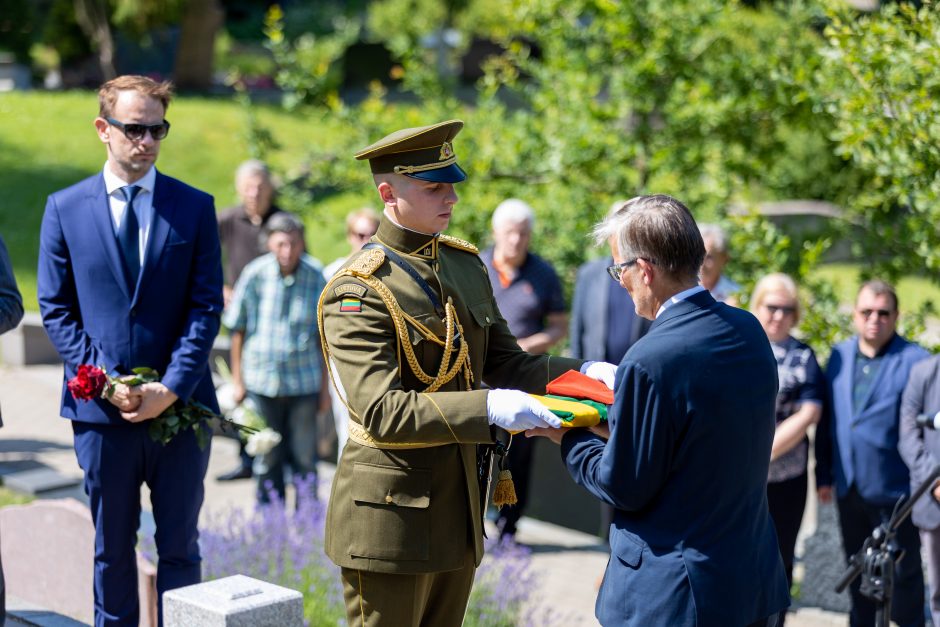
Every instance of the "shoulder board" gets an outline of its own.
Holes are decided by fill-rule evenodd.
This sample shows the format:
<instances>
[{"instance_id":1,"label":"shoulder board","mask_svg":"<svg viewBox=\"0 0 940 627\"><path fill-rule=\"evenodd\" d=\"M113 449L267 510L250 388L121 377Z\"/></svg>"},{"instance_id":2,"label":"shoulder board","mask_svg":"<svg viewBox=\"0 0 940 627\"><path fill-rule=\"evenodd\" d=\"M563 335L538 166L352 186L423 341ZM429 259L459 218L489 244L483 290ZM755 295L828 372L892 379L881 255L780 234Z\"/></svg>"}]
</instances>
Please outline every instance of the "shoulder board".
<instances>
[{"instance_id":1,"label":"shoulder board","mask_svg":"<svg viewBox=\"0 0 940 627\"><path fill-rule=\"evenodd\" d=\"M386 257L384 251L379 248L370 248L365 251L350 263L345 270L355 275L370 277L384 262Z\"/></svg>"},{"instance_id":2,"label":"shoulder board","mask_svg":"<svg viewBox=\"0 0 940 627\"><path fill-rule=\"evenodd\" d=\"M439 235L439 242L454 248L475 254L479 254L479 249L471 243L467 241L447 235Z\"/></svg>"}]
</instances>

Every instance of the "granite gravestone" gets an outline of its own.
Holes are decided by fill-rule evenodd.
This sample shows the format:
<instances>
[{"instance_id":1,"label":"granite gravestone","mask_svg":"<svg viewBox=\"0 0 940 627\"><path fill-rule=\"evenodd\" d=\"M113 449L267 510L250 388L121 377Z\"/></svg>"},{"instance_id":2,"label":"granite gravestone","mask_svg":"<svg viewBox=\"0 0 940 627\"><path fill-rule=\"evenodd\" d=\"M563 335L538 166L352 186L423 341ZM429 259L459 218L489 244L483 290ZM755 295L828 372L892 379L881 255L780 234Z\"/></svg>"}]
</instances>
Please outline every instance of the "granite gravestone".
<instances>
[{"instance_id":1,"label":"granite gravestone","mask_svg":"<svg viewBox=\"0 0 940 627\"><path fill-rule=\"evenodd\" d=\"M0 545L8 595L12 596L86 623L93 623L93 578L94 528L89 509L77 500L71 498L58 500L40 500L27 505L8 506L0 510ZM140 626L151 627L157 626L156 605L156 567L138 555L138 589L140 601Z\"/></svg>"}]
</instances>

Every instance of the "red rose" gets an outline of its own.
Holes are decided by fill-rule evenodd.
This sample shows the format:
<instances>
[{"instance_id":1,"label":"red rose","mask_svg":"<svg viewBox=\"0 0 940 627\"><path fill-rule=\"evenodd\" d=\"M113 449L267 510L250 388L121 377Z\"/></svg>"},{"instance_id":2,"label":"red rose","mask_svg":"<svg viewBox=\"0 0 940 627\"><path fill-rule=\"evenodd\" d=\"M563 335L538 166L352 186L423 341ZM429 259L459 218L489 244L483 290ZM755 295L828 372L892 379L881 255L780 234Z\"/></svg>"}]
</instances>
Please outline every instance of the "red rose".
<instances>
[{"instance_id":1,"label":"red rose","mask_svg":"<svg viewBox=\"0 0 940 627\"><path fill-rule=\"evenodd\" d=\"M107 384L107 377L103 370L97 367L83 364L78 367L77 375L68 382L67 386L72 395L75 399L87 401L100 397Z\"/></svg>"}]
</instances>

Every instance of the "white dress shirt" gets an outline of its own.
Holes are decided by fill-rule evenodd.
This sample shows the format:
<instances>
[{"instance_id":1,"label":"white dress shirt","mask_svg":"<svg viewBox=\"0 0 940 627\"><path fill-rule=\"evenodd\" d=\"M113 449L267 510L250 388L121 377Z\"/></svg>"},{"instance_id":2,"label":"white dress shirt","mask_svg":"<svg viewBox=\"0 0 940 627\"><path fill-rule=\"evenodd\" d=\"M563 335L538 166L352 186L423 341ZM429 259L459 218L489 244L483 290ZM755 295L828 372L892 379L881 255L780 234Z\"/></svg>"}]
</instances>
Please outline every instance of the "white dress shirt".
<instances>
[{"instance_id":1,"label":"white dress shirt","mask_svg":"<svg viewBox=\"0 0 940 627\"><path fill-rule=\"evenodd\" d=\"M139 251L141 270L144 265L147 244L149 237L153 214L153 194L155 183L156 169L152 166L142 178L131 184L124 181L112 172L106 161L103 171L104 180L109 201L115 237L124 218L127 203L120 189L129 185L135 185L140 187L133 204L138 219L139 229Z\"/></svg>"}]
</instances>

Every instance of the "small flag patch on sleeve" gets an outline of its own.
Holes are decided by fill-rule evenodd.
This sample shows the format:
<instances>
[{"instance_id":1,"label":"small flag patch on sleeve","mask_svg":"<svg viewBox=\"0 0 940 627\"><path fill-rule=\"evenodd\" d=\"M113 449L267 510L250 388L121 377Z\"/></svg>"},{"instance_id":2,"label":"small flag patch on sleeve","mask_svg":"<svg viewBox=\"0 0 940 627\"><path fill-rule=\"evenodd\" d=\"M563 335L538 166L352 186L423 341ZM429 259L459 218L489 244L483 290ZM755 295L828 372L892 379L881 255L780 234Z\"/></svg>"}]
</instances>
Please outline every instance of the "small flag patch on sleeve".
<instances>
[{"instance_id":1,"label":"small flag patch on sleeve","mask_svg":"<svg viewBox=\"0 0 940 627\"><path fill-rule=\"evenodd\" d=\"M344 297L341 302L340 312L361 312L361 301L359 298L349 297Z\"/></svg>"}]
</instances>

